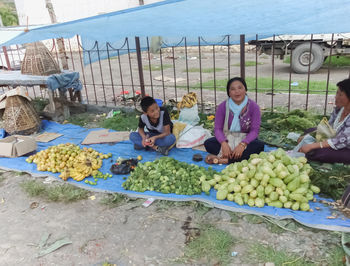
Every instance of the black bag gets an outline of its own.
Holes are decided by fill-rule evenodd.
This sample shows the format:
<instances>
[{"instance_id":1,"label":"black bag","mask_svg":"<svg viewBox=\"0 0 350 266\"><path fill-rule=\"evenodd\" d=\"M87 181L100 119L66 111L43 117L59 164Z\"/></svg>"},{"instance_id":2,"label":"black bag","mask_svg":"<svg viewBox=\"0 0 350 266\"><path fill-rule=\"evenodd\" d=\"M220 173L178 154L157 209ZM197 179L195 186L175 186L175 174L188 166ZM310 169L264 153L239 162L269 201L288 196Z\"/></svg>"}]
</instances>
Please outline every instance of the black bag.
<instances>
[{"instance_id":1,"label":"black bag","mask_svg":"<svg viewBox=\"0 0 350 266\"><path fill-rule=\"evenodd\" d=\"M349 185L344 192L342 196L342 199L341 200L344 206L344 207L349 208L350 206L350 185Z\"/></svg>"},{"instance_id":2,"label":"black bag","mask_svg":"<svg viewBox=\"0 0 350 266\"><path fill-rule=\"evenodd\" d=\"M130 158L131 159L126 159L121 161L118 163L112 165L110 171L114 174L118 174L116 175L123 174L129 174L136 166L139 160Z\"/></svg>"}]
</instances>

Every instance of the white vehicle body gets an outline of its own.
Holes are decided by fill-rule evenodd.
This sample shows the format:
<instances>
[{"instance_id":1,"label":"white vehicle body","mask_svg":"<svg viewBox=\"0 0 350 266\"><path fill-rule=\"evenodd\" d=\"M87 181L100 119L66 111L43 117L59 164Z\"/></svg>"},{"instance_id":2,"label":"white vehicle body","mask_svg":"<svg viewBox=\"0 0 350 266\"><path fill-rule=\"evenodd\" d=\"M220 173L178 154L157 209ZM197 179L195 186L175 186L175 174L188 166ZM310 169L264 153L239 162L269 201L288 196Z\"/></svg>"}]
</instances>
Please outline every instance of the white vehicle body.
<instances>
[{"instance_id":1,"label":"white vehicle body","mask_svg":"<svg viewBox=\"0 0 350 266\"><path fill-rule=\"evenodd\" d=\"M318 34L310 35L312 34L302 35L277 35L273 37L250 41L249 44L257 46L260 50L260 52L272 55L277 55L282 58L286 55L292 55L291 66L293 71L297 73L307 73L310 69L310 72L315 72L320 68L327 57L331 55L350 55L350 33L338 33L336 34Z\"/></svg>"}]
</instances>

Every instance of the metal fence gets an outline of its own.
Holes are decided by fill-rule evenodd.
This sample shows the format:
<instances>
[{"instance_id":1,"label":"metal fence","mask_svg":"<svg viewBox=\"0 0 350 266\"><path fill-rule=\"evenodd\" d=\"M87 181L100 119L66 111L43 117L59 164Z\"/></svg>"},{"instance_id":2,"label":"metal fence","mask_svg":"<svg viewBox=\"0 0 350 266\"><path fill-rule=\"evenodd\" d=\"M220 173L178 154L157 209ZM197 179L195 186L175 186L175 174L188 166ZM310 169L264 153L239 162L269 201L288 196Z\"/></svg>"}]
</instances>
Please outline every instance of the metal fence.
<instances>
[{"instance_id":1,"label":"metal fence","mask_svg":"<svg viewBox=\"0 0 350 266\"><path fill-rule=\"evenodd\" d=\"M150 46L150 39L146 37L146 41L142 47L138 38L132 39L126 38L123 44L119 47L114 47L108 42L102 49L97 42L91 48L83 47L79 36L64 40L66 63L60 59L57 39L44 42L55 57L61 68L79 72L83 85L82 98L84 103L108 106L130 105L136 106L138 99L145 94L161 99L165 102L178 101L182 96L190 91L196 92L201 112L214 112L217 105L227 98L226 89L226 81L235 76L240 76L245 78L248 84L248 95L259 104L262 109L274 110L279 108L283 110L300 109L310 109L325 114L331 111L337 82L350 76L350 67L332 68L333 55L339 54L339 40L331 40L324 44L328 52L328 62L321 69L314 73L312 71L313 47L320 45L320 40L311 38L308 43L309 51L303 54L307 69L306 73L297 74L292 71L293 54L295 50L291 49L281 54L281 43L274 37L265 44L259 43L259 35L247 45L244 35L240 35L240 44L232 44L228 35L216 43L209 43L203 37L198 37L196 44L188 45L187 37L182 38L175 46L162 42L162 48L157 50ZM3 47L3 55L0 62L3 66L11 66L11 62L16 62L16 58L23 59L23 50L22 46ZM33 97L48 97L44 89L38 87L26 88ZM286 43L283 45L296 45L297 43ZM10 88L2 86L3 91ZM260 53L268 50L268 54ZM13 64L14 69L19 67ZM270 50L266 49L267 43Z\"/></svg>"}]
</instances>

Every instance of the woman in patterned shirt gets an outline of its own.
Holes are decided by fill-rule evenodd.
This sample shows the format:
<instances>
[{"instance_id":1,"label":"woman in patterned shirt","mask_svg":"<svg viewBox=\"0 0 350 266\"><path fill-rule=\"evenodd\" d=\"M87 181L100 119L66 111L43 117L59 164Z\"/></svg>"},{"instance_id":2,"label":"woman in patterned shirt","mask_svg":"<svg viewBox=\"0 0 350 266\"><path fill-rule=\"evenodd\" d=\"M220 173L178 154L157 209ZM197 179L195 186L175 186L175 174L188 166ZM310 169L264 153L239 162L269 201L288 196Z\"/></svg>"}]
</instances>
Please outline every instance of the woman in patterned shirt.
<instances>
[{"instance_id":1,"label":"woman in patterned shirt","mask_svg":"<svg viewBox=\"0 0 350 266\"><path fill-rule=\"evenodd\" d=\"M329 123L336 132L336 137L319 142L303 145L299 151L305 153L308 160L318 161L328 163L339 163L350 164L350 79L346 79L336 84L338 87L335 98L335 104L336 106L330 117Z\"/></svg>"}]
</instances>

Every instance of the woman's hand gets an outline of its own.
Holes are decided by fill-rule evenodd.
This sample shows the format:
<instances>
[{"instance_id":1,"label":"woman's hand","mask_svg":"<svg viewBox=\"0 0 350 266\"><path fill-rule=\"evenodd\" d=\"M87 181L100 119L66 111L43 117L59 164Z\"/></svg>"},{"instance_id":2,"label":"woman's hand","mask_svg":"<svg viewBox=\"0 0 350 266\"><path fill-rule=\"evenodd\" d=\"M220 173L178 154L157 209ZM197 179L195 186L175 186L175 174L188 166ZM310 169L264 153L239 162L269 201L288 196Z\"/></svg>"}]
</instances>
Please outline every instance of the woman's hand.
<instances>
[{"instance_id":1,"label":"woman's hand","mask_svg":"<svg viewBox=\"0 0 350 266\"><path fill-rule=\"evenodd\" d=\"M297 143L300 143L305 136L306 135L302 135L298 138Z\"/></svg>"},{"instance_id":2,"label":"woman's hand","mask_svg":"<svg viewBox=\"0 0 350 266\"><path fill-rule=\"evenodd\" d=\"M231 149L229 145L225 140L224 143L223 141L221 145L222 151L222 158L231 158L231 153L232 153Z\"/></svg>"},{"instance_id":3,"label":"woman's hand","mask_svg":"<svg viewBox=\"0 0 350 266\"><path fill-rule=\"evenodd\" d=\"M242 155L245 149L246 148L242 145L237 145L232 152L230 158L238 159L241 158Z\"/></svg>"},{"instance_id":4,"label":"woman's hand","mask_svg":"<svg viewBox=\"0 0 350 266\"><path fill-rule=\"evenodd\" d=\"M315 143L311 143L313 144L307 144L302 146L299 150L299 152L302 152L306 154L307 153L314 149L319 148L318 146L316 147L315 148Z\"/></svg>"}]
</instances>

